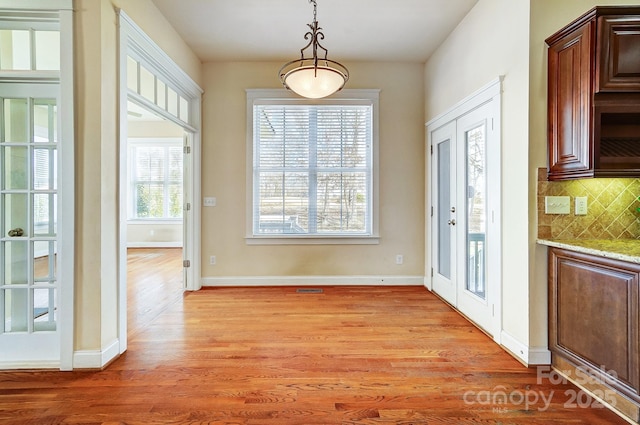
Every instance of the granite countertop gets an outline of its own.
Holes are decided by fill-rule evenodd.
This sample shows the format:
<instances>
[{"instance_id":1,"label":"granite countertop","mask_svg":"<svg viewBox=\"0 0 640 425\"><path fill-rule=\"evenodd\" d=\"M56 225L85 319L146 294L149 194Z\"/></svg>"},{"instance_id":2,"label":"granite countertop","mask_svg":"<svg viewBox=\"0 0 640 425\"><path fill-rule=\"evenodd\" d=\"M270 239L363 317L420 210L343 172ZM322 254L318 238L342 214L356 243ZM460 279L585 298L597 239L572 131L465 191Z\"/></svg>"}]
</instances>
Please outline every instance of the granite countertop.
<instances>
[{"instance_id":1,"label":"granite countertop","mask_svg":"<svg viewBox=\"0 0 640 425\"><path fill-rule=\"evenodd\" d=\"M631 262L640 264L640 239L586 239L582 240L574 239L567 240L557 239L538 239L538 243L544 245L571 250L578 252Z\"/></svg>"}]
</instances>

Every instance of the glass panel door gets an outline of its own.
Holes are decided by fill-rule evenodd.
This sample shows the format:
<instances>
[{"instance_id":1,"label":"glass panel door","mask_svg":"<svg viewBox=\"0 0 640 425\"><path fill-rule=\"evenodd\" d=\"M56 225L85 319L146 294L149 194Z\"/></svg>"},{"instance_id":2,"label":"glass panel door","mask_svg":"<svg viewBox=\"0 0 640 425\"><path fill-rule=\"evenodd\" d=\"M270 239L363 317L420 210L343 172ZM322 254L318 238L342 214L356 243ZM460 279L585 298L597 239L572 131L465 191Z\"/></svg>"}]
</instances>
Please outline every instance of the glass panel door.
<instances>
[{"instance_id":1,"label":"glass panel door","mask_svg":"<svg viewBox=\"0 0 640 425\"><path fill-rule=\"evenodd\" d=\"M437 272L447 279L451 279L451 256L445 254L451 251L451 245L452 237L449 227L451 222L447 220L449 213L449 206L452 205L451 200L451 181L450 177L451 169L451 140L447 140L437 144L438 183L438 215L441 219L438 222L438 232L437 236L438 244L438 252L442 254L438 256Z\"/></svg>"},{"instance_id":2,"label":"glass panel door","mask_svg":"<svg viewBox=\"0 0 640 425\"><path fill-rule=\"evenodd\" d=\"M481 298L486 299L485 279L486 273L485 248L486 232L486 184L485 173L486 167L485 146L486 142L485 131L486 125L483 123L465 132L466 158L467 207L466 212L466 227L467 269L466 290Z\"/></svg>"},{"instance_id":3,"label":"glass panel door","mask_svg":"<svg viewBox=\"0 0 640 425\"><path fill-rule=\"evenodd\" d=\"M456 130L455 121L436 130L431 133L431 146L433 147L432 176L433 203L432 236L436 246L432 254L433 274L433 290L449 303L455 306L457 293L456 280L457 271L456 262L456 200Z\"/></svg>"},{"instance_id":4,"label":"glass panel door","mask_svg":"<svg viewBox=\"0 0 640 425\"><path fill-rule=\"evenodd\" d=\"M59 283L57 277L57 206L58 186L57 85L29 85L13 84L1 87L4 97L0 98L0 162L2 166L0 177L0 209L3 218L0 222L0 333L0 343L3 347L3 354L14 361L36 357L45 360L57 360L60 356L57 317ZM31 92L37 92L39 97L30 97Z\"/></svg>"},{"instance_id":5,"label":"glass panel door","mask_svg":"<svg viewBox=\"0 0 640 425\"><path fill-rule=\"evenodd\" d=\"M488 284L487 275L488 246L487 242L488 210L488 198L493 195L487 193L489 168L487 158L490 136L495 150L496 144L495 130L490 132L489 126L492 110L490 104L485 104L457 119L457 139L459 146L457 162L459 172L463 176L457 189L457 204L461 208L460 221L457 226L457 237L459 249L457 256L458 277L457 308L467 317L491 335L496 335L493 325L494 313L492 303L496 296L495 287ZM499 191L499 183L494 190Z\"/></svg>"}]
</instances>

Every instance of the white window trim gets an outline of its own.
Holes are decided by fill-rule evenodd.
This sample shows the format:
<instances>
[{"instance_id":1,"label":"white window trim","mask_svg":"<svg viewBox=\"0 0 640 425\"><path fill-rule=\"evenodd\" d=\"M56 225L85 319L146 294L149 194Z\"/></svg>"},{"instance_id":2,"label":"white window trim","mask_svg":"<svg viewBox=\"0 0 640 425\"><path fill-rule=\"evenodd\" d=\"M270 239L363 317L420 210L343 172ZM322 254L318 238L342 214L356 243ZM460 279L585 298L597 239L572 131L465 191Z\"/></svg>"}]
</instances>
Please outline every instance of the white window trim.
<instances>
[{"instance_id":1,"label":"white window trim","mask_svg":"<svg viewBox=\"0 0 640 425\"><path fill-rule=\"evenodd\" d=\"M371 200L371 235L301 235L297 236L285 235L253 235L253 108L256 103L263 103L267 101L277 101L285 99L300 99L299 96L285 89L247 89L246 162L246 231L245 242L250 245L297 245L366 244L378 244L380 239L379 232L379 145L379 89L346 89L338 92L329 98L307 101L311 104L315 103L322 104L336 98L343 100L369 100L373 106L372 117L372 156L371 161L372 177Z\"/></svg>"}]
</instances>

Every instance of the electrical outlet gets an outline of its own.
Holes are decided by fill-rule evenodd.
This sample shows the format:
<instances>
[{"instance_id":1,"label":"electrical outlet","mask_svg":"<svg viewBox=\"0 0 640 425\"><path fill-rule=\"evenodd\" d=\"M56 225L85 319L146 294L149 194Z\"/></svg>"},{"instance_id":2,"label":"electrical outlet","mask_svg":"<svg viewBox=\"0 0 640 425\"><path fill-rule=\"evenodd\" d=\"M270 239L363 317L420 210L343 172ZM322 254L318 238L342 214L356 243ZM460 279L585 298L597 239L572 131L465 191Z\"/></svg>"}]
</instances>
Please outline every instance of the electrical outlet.
<instances>
[{"instance_id":1,"label":"electrical outlet","mask_svg":"<svg viewBox=\"0 0 640 425\"><path fill-rule=\"evenodd\" d=\"M570 196L545 196L545 214L570 214Z\"/></svg>"},{"instance_id":2,"label":"electrical outlet","mask_svg":"<svg viewBox=\"0 0 640 425\"><path fill-rule=\"evenodd\" d=\"M398 254L397 256L396 254L396 264L398 265L402 265L403 263L403 255Z\"/></svg>"},{"instance_id":3,"label":"electrical outlet","mask_svg":"<svg viewBox=\"0 0 640 425\"><path fill-rule=\"evenodd\" d=\"M210 257L210 265L215 265L216 263L216 257L217 256L213 255L211 256Z\"/></svg>"},{"instance_id":4,"label":"electrical outlet","mask_svg":"<svg viewBox=\"0 0 640 425\"><path fill-rule=\"evenodd\" d=\"M575 197L575 215L587 215L588 211L587 197L585 196L583 197Z\"/></svg>"}]
</instances>

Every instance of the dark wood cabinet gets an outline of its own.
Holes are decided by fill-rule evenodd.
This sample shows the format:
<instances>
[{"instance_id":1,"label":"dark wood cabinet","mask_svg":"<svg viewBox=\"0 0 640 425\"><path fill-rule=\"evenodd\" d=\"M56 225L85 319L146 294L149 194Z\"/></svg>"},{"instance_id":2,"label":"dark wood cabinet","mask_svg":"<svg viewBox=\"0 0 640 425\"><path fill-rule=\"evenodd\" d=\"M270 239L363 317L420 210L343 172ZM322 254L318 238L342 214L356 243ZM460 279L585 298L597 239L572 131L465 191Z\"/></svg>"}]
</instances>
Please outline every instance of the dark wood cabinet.
<instances>
[{"instance_id":1,"label":"dark wood cabinet","mask_svg":"<svg viewBox=\"0 0 640 425\"><path fill-rule=\"evenodd\" d=\"M639 305L640 265L551 247L549 251L549 344L553 357L557 356L591 375L596 380L627 397L635 403L640 403Z\"/></svg>"},{"instance_id":2,"label":"dark wood cabinet","mask_svg":"<svg viewBox=\"0 0 640 425\"><path fill-rule=\"evenodd\" d=\"M617 92L640 91L640 18L637 11L632 10L629 16L622 15L602 16L598 18L598 39L600 43L597 52L598 65L596 69L597 77L596 93L601 92Z\"/></svg>"},{"instance_id":3,"label":"dark wood cabinet","mask_svg":"<svg viewBox=\"0 0 640 425\"><path fill-rule=\"evenodd\" d=\"M548 180L562 180L593 177L630 176L640 176L640 125L637 119L640 113L640 7L596 7L547 39L548 51Z\"/></svg>"}]
</instances>

